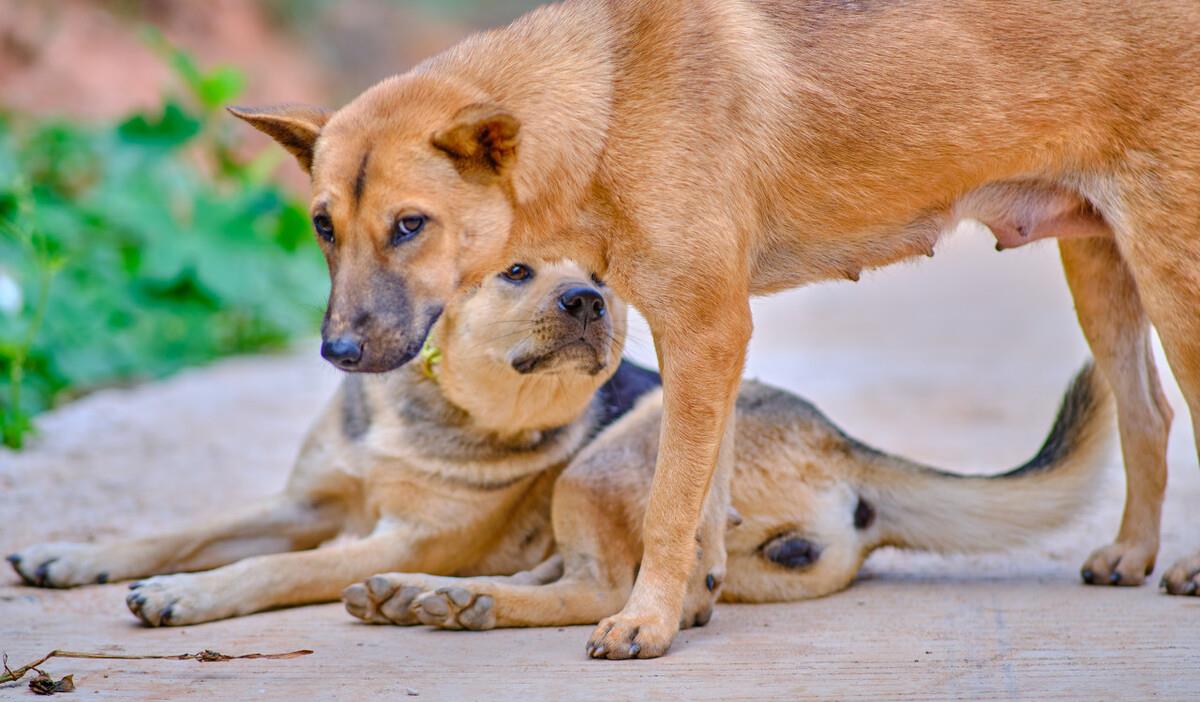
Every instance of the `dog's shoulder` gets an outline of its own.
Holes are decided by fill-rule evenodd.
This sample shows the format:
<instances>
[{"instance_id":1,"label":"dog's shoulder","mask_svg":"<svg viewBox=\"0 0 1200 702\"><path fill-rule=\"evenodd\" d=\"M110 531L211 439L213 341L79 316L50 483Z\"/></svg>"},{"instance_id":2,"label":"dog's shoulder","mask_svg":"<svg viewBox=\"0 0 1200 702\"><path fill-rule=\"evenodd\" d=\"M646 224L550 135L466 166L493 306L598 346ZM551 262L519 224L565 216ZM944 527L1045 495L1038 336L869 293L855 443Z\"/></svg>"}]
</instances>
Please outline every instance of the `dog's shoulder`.
<instances>
[{"instance_id":1,"label":"dog's shoulder","mask_svg":"<svg viewBox=\"0 0 1200 702\"><path fill-rule=\"evenodd\" d=\"M644 395L661 387L661 377L657 372L643 367L623 358L616 372L598 391L594 403L595 432L599 432L632 409Z\"/></svg>"}]
</instances>

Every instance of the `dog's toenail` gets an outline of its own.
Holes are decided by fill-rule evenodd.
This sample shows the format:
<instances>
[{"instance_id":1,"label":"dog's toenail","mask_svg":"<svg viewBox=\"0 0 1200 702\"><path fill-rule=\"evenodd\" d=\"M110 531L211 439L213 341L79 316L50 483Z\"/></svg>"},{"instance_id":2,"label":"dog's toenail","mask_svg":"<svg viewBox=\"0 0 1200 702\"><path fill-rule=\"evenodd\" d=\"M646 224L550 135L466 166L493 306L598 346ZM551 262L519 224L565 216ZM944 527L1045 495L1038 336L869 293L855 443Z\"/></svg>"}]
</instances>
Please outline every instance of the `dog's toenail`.
<instances>
[{"instance_id":1,"label":"dog's toenail","mask_svg":"<svg viewBox=\"0 0 1200 702\"><path fill-rule=\"evenodd\" d=\"M1195 580L1191 580L1188 584L1184 589L1183 593L1187 595L1192 595L1196 593L1198 588L1198 584Z\"/></svg>"},{"instance_id":2,"label":"dog's toenail","mask_svg":"<svg viewBox=\"0 0 1200 702\"><path fill-rule=\"evenodd\" d=\"M173 605L168 605L163 611L160 618L160 624L168 624L173 616Z\"/></svg>"},{"instance_id":3,"label":"dog's toenail","mask_svg":"<svg viewBox=\"0 0 1200 702\"><path fill-rule=\"evenodd\" d=\"M48 568L57 559L53 559L38 566L35 572L35 579L39 585L45 584L48 577Z\"/></svg>"},{"instance_id":4,"label":"dog's toenail","mask_svg":"<svg viewBox=\"0 0 1200 702\"><path fill-rule=\"evenodd\" d=\"M1088 584L1093 584L1095 577L1094 572L1090 569L1085 568L1081 572L1081 576L1084 582Z\"/></svg>"},{"instance_id":5,"label":"dog's toenail","mask_svg":"<svg viewBox=\"0 0 1200 702\"><path fill-rule=\"evenodd\" d=\"M635 642L630 645L629 652L631 657L636 657L639 653L641 649L640 644Z\"/></svg>"},{"instance_id":6,"label":"dog's toenail","mask_svg":"<svg viewBox=\"0 0 1200 702\"><path fill-rule=\"evenodd\" d=\"M98 584L106 584L109 579L109 574L106 572L102 572L97 575L96 582Z\"/></svg>"},{"instance_id":7,"label":"dog's toenail","mask_svg":"<svg viewBox=\"0 0 1200 702\"><path fill-rule=\"evenodd\" d=\"M144 584L144 581L136 581L128 584L128 589L134 590L140 587Z\"/></svg>"},{"instance_id":8,"label":"dog's toenail","mask_svg":"<svg viewBox=\"0 0 1200 702\"><path fill-rule=\"evenodd\" d=\"M1168 585L1167 577L1164 575L1160 580L1159 585L1158 585L1160 589L1167 589Z\"/></svg>"},{"instance_id":9,"label":"dog's toenail","mask_svg":"<svg viewBox=\"0 0 1200 702\"><path fill-rule=\"evenodd\" d=\"M710 592L714 591L715 587L715 578L713 574L709 573L706 577L705 583L708 591Z\"/></svg>"},{"instance_id":10,"label":"dog's toenail","mask_svg":"<svg viewBox=\"0 0 1200 702\"><path fill-rule=\"evenodd\" d=\"M1119 584L1121 580L1121 574L1114 571L1109 577L1110 584Z\"/></svg>"},{"instance_id":11,"label":"dog's toenail","mask_svg":"<svg viewBox=\"0 0 1200 702\"><path fill-rule=\"evenodd\" d=\"M21 557L19 555L14 553L7 556L6 560L15 567L19 565L21 561Z\"/></svg>"}]
</instances>

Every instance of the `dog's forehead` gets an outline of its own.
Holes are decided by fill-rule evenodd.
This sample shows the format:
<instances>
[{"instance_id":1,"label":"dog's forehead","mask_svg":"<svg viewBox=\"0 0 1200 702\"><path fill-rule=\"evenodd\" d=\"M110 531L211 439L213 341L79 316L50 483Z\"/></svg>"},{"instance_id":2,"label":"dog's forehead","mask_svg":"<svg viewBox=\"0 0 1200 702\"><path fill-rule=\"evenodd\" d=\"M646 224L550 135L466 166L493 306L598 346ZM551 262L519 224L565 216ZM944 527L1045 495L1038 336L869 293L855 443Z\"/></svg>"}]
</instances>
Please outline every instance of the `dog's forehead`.
<instances>
[{"instance_id":1,"label":"dog's forehead","mask_svg":"<svg viewBox=\"0 0 1200 702\"><path fill-rule=\"evenodd\" d=\"M542 278L553 282L571 280L588 281L590 276L588 272L579 264L571 260L564 260L542 263L536 267Z\"/></svg>"}]
</instances>

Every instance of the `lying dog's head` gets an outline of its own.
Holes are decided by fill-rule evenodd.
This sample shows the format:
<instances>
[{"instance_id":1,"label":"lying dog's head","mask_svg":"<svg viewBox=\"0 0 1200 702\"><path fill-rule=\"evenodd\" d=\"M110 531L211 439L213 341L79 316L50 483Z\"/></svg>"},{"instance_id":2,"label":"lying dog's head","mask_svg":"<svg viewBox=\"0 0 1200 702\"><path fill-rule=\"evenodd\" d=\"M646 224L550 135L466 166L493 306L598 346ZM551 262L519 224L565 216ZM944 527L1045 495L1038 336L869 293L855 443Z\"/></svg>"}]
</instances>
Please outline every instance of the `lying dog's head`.
<instances>
[{"instance_id":1,"label":"lying dog's head","mask_svg":"<svg viewBox=\"0 0 1200 702\"><path fill-rule=\"evenodd\" d=\"M475 284L502 265L514 215L511 170L516 158L520 124L513 114L479 101L483 96L445 82L415 74L380 83L334 114L304 105L259 109L230 108L232 113L274 138L295 156L313 180L311 217L331 273L332 289L323 330L323 356L346 371L383 372L402 366L418 353L431 326L457 292Z\"/></svg>"},{"instance_id":2,"label":"lying dog's head","mask_svg":"<svg viewBox=\"0 0 1200 702\"><path fill-rule=\"evenodd\" d=\"M431 341L441 355L435 371L444 395L484 424L498 428L543 428L568 423L581 413L597 391L619 367L626 330L626 305L599 281L572 262L515 264L454 299L436 326Z\"/></svg>"}]
</instances>

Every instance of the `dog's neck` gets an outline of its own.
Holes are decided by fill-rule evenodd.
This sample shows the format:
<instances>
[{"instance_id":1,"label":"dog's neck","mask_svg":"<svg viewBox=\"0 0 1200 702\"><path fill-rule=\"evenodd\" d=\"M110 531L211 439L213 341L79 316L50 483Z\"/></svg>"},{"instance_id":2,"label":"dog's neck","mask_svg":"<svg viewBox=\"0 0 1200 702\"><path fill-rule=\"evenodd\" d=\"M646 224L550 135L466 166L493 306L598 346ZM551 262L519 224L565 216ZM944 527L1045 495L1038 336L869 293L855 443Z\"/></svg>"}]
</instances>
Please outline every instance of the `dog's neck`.
<instances>
[{"instance_id":1,"label":"dog's neck","mask_svg":"<svg viewBox=\"0 0 1200 702\"><path fill-rule=\"evenodd\" d=\"M433 331L422 357L408 366L409 382L435 386L439 400L461 411L463 422L483 432L508 437L520 443L528 439L528 435L566 426L581 419L590 407L601 379L581 373L543 374L522 375L500 361L480 354L456 353L451 342L448 349L444 324L440 322Z\"/></svg>"},{"instance_id":2,"label":"dog's neck","mask_svg":"<svg viewBox=\"0 0 1200 702\"><path fill-rule=\"evenodd\" d=\"M562 236L600 236L604 229L580 231L575 225L599 166L611 120L614 65L612 53L616 44L603 2L576 2L567 7L555 4L534 10L506 28L476 35L417 67L414 71L467 84L518 116L522 123L518 162L512 173L512 192L516 213L511 244L516 251L533 244L552 258L586 250L602 255L602 241L582 248L565 241L545 242L545 232L576 232Z\"/></svg>"}]
</instances>

